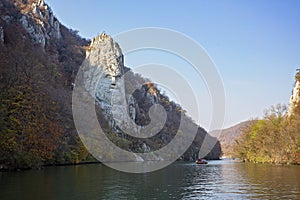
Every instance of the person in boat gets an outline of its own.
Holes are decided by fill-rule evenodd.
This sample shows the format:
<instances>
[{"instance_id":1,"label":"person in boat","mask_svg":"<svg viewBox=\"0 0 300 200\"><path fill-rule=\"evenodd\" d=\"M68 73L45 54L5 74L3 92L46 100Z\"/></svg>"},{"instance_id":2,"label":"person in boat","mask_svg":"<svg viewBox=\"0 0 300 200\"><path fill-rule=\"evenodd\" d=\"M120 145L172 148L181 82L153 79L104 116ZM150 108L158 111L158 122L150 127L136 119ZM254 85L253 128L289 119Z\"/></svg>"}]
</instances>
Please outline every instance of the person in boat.
<instances>
[{"instance_id":1,"label":"person in boat","mask_svg":"<svg viewBox=\"0 0 300 200\"><path fill-rule=\"evenodd\" d=\"M196 162L198 164L208 164L207 160L206 160L203 158L198 158Z\"/></svg>"}]
</instances>

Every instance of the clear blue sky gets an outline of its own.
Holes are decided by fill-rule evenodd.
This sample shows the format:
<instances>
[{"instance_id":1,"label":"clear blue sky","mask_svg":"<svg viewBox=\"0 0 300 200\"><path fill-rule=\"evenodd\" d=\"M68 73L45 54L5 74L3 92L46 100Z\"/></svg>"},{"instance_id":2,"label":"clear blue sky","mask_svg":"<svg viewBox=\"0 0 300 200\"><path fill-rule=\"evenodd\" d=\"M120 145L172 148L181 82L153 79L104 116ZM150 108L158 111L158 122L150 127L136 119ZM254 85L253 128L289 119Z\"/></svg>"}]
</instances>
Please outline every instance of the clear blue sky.
<instances>
[{"instance_id":1,"label":"clear blue sky","mask_svg":"<svg viewBox=\"0 0 300 200\"><path fill-rule=\"evenodd\" d=\"M196 1L175 1L168 0L160 1L156 0L148 1L108 1L88 0L84 1L58 0L46 0L60 21L66 26L79 31L80 35L90 39L104 31L109 34L113 35L126 30L143 27L160 27L172 29L183 33L191 37L203 46L214 61L223 79L226 95L226 116L225 127L255 117L263 117L263 110L277 103L288 103L294 81L295 70L300 66L300 1L258 0L228 0L220 1L214 0ZM125 64L130 65L130 61Z\"/></svg>"}]
</instances>

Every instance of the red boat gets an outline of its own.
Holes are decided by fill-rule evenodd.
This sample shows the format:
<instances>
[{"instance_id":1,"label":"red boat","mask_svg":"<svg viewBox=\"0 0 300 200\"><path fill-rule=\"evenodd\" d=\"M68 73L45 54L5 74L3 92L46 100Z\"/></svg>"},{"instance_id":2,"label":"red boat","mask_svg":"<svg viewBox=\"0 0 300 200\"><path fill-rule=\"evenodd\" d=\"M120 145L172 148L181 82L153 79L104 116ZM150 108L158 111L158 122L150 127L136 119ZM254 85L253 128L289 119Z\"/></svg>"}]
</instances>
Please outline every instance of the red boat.
<instances>
[{"instance_id":1,"label":"red boat","mask_svg":"<svg viewBox=\"0 0 300 200\"><path fill-rule=\"evenodd\" d=\"M196 160L196 164L208 164L207 160L204 159L204 158L200 158Z\"/></svg>"}]
</instances>

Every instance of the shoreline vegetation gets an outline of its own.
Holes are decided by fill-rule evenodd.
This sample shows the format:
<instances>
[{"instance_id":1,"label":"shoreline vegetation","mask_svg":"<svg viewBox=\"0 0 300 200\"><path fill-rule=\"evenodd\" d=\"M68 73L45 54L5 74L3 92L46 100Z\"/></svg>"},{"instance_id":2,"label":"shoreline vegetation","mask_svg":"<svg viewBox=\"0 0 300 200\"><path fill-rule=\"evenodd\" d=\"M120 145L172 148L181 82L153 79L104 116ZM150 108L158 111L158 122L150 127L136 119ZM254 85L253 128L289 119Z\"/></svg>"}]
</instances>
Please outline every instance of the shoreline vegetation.
<instances>
[{"instance_id":1,"label":"shoreline vegetation","mask_svg":"<svg viewBox=\"0 0 300 200\"><path fill-rule=\"evenodd\" d=\"M296 165L300 165L300 120L299 116L294 116L291 118L287 118L283 113L281 109L283 105L277 105L276 108L274 107L271 108L271 113L266 115L264 119L253 122L253 124L247 127L241 136L237 138L236 143L234 147L234 157L238 158L245 162L260 163L282 164L287 165L293 164Z\"/></svg>"},{"instance_id":2,"label":"shoreline vegetation","mask_svg":"<svg viewBox=\"0 0 300 200\"><path fill-rule=\"evenodd\" d=\"M0 165L0 173L7 172L17 172L33 170L42 170L51 167L75 166L86 165L98 164L103 165L103 163L99 161L86 161L84 162L73 163L55 164L46 164L41 166L37 168L26 167L22 168L8 168L4 166L6 165ZM280 166L300 166L300 163L274 163L268 162L262 163L258 162L254 162L243 160L239 158L227 158L223 159L221 158L219 159L207 160L210 161L225 160L223 161L230 160L236 162L244 163L263 164L273 165ZM190 161L176 160L174 163L180 162L187 163L195 163Z\"/></svg>"},{"instance_id":3,"label":"shoreline vegetation","mask_svg":"<svg viewBox=\"0 0 300 200\"><path fill-rule=\"evenodd\" d=\"M234 148L235 156L241 159L245 162L262 163L285 164L293 164L300 165L300 101L299 103L300 88L297 87L300 81L300 72L298 69L295 77L296 81L295 88L292 95L289 110L286 105L280 104L276 105L265 111L265 115L263 119L255 121L245 128L242 135L238 137Z\"/></svg>"},{"instance_id":4,"label":"shoreline vegetation","mask_svg":"<svg viewBox=\"0 0 300 200\"><path fill-rule=\"evenodd\" d=\"M0 164L0 172L16 172L20 171L35 170L41 170L50 167L54 167L71 166L85 165L96 164L103 164L102 162L98 161L85 161L76 163L71 163L53 164L48 164L42 165L38 167L34 168L30 167L26 167L22 168L23 167L15 168L9 168L9 167L2 164ZM174 162L176 162L193 163L195 162L190 161L178 160ZM223 160L221 159L207 159L210 161L215 160ZM140 162L138 161L127 161L130 162ZM127 163L125 162L117 162L120 163ZM152 162L150 161L143 161L146 162ZM152 161L155 162L160 162L158 161Z\"/></svg>"},{"instance_id":5,"label":"shoreline vegetation","mask_svg":"<svg viewBox=\"0 0 300 200\"><path fill-rule=\"evenodd\" d=\"M42 165L37 168L27 167L21 168L23 167L17 168L10 168L4 165L0 165L0 172L15 172L19 171L36 170L41 170L48 167L52 167L69 166L76 166L81 165L98 164L103 164L99 161L85 161L87 162L72 163L56 164L48 164Z\"/></svg>"}]
</instances>

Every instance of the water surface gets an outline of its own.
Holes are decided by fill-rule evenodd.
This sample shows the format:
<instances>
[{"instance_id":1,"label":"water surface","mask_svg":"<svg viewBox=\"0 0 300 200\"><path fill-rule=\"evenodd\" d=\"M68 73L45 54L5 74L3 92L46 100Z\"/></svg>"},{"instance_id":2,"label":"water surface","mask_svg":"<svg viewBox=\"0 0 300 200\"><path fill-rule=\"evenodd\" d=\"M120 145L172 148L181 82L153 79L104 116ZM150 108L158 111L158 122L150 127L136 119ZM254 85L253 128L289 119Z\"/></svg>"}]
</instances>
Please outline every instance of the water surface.
<instances>
[{"instance_id":1,"label":"water surface","mask_svg":"<svg viewBox=\"0 0 300 200\"><path fill-rule=\"evenodd\" d=\"M100 164L57 167L50 167L37 171L36 170L16 172L0 173L0 200L11 199L84 199L88 200L93 199L300 199L300 166L282 166L255 164L238 163L233 161L210 161L209 165L197 165L193 163L176 163L162 170L144 174L130 174L116 171Z\"/></svg>"}]
</instances>

